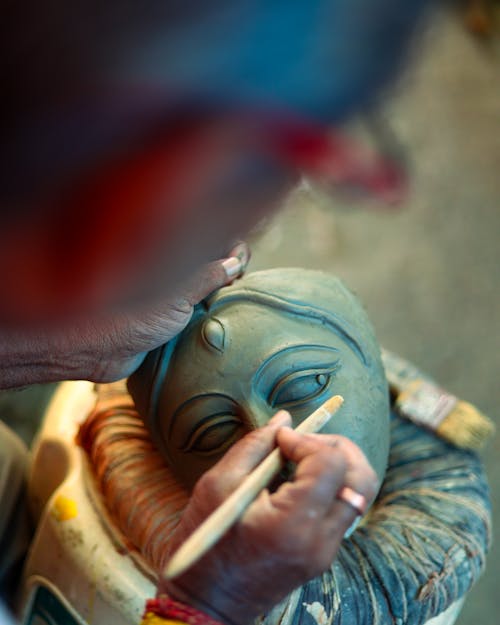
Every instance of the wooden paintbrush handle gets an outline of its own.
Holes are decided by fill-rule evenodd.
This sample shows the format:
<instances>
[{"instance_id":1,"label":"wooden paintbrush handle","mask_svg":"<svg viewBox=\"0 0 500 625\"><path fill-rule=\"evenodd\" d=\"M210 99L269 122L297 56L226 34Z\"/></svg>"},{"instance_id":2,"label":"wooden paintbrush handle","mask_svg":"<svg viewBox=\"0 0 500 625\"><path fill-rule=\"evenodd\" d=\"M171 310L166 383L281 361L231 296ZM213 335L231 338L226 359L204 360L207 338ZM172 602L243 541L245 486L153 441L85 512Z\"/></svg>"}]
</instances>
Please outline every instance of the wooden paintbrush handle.
<instances>
[{"instance_id":1,"label":"wooden paintbrush handle","mask_svg":"<svg viewBox=\"0 0 500 625\"><path fill-rule=\"evenodd\" d=\"M250 504L281 470L284 462L280 450L276 448L254 469L236 489L191 535L181 546L167 564L163 574L165 578L170 579L179 575L207 552L242 515ZM302 433L318 432L331 418L343 403L343 398L338 395L329 399L298 426L295 430Z\"/></svg>"}]
</instances>

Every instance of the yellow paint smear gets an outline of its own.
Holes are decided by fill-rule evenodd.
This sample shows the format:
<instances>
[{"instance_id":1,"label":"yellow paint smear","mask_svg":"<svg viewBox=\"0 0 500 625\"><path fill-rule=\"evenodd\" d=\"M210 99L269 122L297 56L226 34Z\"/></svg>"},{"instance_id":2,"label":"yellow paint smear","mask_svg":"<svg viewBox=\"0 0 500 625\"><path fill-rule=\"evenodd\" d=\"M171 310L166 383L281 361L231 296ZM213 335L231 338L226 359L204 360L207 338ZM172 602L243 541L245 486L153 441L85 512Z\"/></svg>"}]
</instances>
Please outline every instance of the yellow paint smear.
<instances>
[{"instance_id":1,"label":"yellow paint smear","mask_svg":"<svg viewBox=\"0 0 500 625\"><path fill-rule=\"evenodd\" d=\"M64 521L72 519L76 517L78 513L76 501L67 497L63 495L58 495L55 500L51 512L54 517L59 521Z\"/></svg>"},{"instance_id":2,"label":"yellow paint smear","mask_svg":"<svg viewBox=\"0 0 500 625\"><path fill-rule=\"evenodd\" d=\"M180 621L167 618L163 618L156 615L150 612L148 612L144 617L140 625L183 625Z\"/></svg>"}]
</instances>

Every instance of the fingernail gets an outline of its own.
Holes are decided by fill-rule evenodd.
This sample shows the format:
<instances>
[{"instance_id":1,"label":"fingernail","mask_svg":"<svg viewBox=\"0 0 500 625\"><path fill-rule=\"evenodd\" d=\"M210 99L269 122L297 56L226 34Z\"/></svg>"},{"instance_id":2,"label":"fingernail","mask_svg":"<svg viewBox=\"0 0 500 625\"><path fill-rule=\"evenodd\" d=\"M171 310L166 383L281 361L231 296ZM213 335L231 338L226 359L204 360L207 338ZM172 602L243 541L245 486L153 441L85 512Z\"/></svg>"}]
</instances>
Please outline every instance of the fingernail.
<instances>
[{"instance_id":1,"label":"fingernail","mask_svg":"<svg viewBox=\"0 0 500 625\"><path fill-rule=\"evenodd\" d=\"M243 267L242 263L240 259L236 257L231 257L224 260L222 264L228 279L232 279L236 277L242 273Z\"/></svg>"},{"instance_id":2,"label":"fingernail","mask_svg":"<svg viewBox=\"0 0 500 625\"><path fill-rule=\"evenodd\" d=\"M242 242L234 246L234 248L230 251L231 256L237 257L241 262L242 266L242 271L244 271L249 262L250 258L250 250L247 244Z\"/></svg>"}]
</instances>

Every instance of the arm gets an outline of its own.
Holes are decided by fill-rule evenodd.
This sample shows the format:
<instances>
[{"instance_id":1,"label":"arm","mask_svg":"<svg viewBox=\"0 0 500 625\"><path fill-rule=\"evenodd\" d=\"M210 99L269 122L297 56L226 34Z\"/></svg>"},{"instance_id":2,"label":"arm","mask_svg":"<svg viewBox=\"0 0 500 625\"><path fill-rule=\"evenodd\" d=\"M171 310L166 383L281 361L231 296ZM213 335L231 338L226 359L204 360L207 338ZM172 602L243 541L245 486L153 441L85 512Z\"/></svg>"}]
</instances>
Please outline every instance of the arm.
<instances>
[{"instance_id":1,"label":"arm","mask_svg":"<svg viewBox=\"0 0 500 625\"><path fill-rule=\"evenodd\" d=\"M184 285L181 293L165 299L151 308L112 312L90 316L66 323L60 320L56 323L41 325L37 330L30 326L26 329L0 328L0 389L14 388L30 384L72 379L86 379L97 382L108 382L128 376L140 365L147 352L167 342L181 331L189 321L195 305L214 290L231 282L243 272L249 258L249 250L245 244L240 244L231 250L229 257L206 265L192 280Z\"/></svg>"}]
</instances>

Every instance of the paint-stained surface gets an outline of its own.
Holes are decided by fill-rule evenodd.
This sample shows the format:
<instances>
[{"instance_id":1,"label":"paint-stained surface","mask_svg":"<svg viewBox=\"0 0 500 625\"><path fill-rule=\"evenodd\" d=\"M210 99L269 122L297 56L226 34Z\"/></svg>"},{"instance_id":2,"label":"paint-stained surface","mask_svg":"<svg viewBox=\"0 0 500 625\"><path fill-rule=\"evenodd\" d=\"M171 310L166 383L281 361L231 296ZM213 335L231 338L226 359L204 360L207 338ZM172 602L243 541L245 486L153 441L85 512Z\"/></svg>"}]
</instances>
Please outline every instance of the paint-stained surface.
<instances>
[{"instance_id":1,"label":"paint-stained surface","mask_svg":"<svg viewBox=\"0 0 500 625\"><path fill-rule=\"evenodd\" d=\"M78 510L76 501L63 495L58 495L53 503L52 511L52 515L59 521L66 521L74 518L78 515Z\"/></svg>"}]
</instances>

